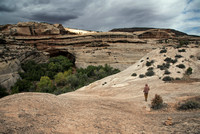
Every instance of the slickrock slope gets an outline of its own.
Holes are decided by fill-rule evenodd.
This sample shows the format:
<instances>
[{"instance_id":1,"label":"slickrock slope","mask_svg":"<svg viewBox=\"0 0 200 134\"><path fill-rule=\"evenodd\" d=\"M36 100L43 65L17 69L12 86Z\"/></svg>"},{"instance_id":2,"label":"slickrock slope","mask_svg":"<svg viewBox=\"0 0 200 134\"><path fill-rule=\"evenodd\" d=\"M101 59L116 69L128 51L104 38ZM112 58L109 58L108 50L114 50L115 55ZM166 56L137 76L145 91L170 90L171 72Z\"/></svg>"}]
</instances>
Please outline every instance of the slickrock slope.
<instances>
[{"instance_id":1,"label":"slickrock slope","mask_svg":"<svg viewBox=\"0 0 200 134\"><path fill-rule=\"evenodd\" d=\"M100 133L104 134L113 133L132 134L130 133L138 134L145 133L149 134L178 133L200 133L200 111L198 110L186 112L184 111L177 111L174 106L181 100L191 97L200 96L200 86L199 75L200 71L199 48L185 48L186 52L180 52L176 49L168 47L166 53L160 53L160 49L157 49L146 55L133 65L127 69L117 74L105 78L80 89L74 92L64 94L57 96L49 94L35 93L24 93L8 96L0 99L0 133L50 133L61 134L67 133L71 134L76 133ZM190 78L196 78L196 81L183 81L180 83L165 83L158 77L162 78L165 74L156 66L166 62L164 57L169 57L174 58L175 54L180 54L183 56L177 59L176 63L170 63L169 71L172 73L168 76L181 78L189 65L193 68L193 72ZM150 109L151 100L156 93L163 97L164 102L168 104L168 107L159 111L154 111ZM143 89L145 83L149 84L151 89L150 92L148 102L144 102ZM155 75L151 76L152 77L139 78L138 75L146 72L149 67L153 68ZM165 126L164 123L169 117L172 118L172 126ZM186 67L183 70L175 66L182 62ZM155 61L147 68L146 63L151 60ZM130 76L134 73L137 73L137 76ZM190 55L194 55L191 59ZM180 73L176 74L178 70Z\"/></svg>"}]
</instances>

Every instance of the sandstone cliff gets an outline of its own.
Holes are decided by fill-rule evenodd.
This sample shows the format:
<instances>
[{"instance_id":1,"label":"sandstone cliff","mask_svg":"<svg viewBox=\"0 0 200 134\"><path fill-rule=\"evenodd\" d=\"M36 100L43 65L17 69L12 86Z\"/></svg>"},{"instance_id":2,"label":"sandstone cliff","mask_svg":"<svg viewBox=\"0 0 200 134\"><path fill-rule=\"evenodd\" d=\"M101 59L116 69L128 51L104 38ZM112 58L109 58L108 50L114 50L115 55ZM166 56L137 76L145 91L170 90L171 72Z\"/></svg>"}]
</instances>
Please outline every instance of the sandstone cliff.
<instances>
[{"instance_id":1,"label":"sandstone cliff","mask_svg":"<svg viewBox=\"0 0 200 134\"><path fill-rule=\"evenodd\" d=\"M53 24L30 22L21 22L15 25L9 25L0 26L0 66L5 70L4 68L12 68L10 63L15 64L17 60L18 69L16 70L20 70L20 64L27 60L31 59L37 62L45 62L50 57L61 55L65 56L72 60L77 67L86 67L89 65L101 65L108 64L113 67L118 69L123 70L130 66L136 62L147 53L155 49L160 47L179 44L179 39L187 39L191 43L198 44L200 39L198 37L194 38L184 36L174 37L177 35L169 30L151 29L141 32L137 33L117 32L109 32L89 33L81 35L76 34L71 32L67 30L60 24ZM19 76L15 69L10 69L9 71L1 71L0 76L1 77L0 84L8 88L13 85L16 80ZM9 76L14 73L15 74L12 79L8 79L5 75Z\"/></svg>"}]
</instances>

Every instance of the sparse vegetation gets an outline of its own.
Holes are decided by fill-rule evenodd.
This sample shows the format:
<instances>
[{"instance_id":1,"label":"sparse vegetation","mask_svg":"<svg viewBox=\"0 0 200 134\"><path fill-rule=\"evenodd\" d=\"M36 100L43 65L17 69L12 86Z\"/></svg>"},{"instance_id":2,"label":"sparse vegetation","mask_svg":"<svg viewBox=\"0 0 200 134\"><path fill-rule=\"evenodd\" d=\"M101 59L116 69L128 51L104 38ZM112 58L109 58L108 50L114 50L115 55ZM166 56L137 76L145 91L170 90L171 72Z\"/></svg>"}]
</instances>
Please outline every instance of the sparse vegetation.
<instances>
[{"instance_id":1,"label":"sparse vegetation","mask_svg":"<svg viewBox=\"0 0 200 134\"><path fill-rule=\"evenodd\" d=\"M183 69L185 68L185 65L183 64L178 64L180 65L176 65L176 67Z\"/></svg>"},{"instance_id":2,"label":"sparse vegetation","mask_svg":"<svg viewBox=\"0 0 200 134\"><path fill-rule=\"evenodd\" d=\"M159 95L155 94L155 96L152 101L151 104L151 108L155 110L162 108L164 106L162 97Z\"/></svg>"}]
</instances>

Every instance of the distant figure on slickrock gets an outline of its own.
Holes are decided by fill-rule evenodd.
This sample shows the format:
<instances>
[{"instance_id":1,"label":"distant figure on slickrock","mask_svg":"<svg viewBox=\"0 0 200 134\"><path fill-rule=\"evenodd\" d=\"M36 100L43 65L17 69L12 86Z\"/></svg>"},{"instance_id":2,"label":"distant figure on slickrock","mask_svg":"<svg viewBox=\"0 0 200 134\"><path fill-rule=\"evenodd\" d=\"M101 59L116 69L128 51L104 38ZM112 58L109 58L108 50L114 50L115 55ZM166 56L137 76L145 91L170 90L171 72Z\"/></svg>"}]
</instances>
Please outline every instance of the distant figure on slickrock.
<instances>
[{"instance_id":1,"label":"distant figure on slickrock","mask_svg":"<svg viewBox=\"0 0 200 134\"><path fill-rule=\"evenodd\" d=\"M148 95L148 93L150 89L148 85L149 84L145 84L144 91L143 89L145 100L146 101L147 101Z\"/></svg>"}]
</instances>

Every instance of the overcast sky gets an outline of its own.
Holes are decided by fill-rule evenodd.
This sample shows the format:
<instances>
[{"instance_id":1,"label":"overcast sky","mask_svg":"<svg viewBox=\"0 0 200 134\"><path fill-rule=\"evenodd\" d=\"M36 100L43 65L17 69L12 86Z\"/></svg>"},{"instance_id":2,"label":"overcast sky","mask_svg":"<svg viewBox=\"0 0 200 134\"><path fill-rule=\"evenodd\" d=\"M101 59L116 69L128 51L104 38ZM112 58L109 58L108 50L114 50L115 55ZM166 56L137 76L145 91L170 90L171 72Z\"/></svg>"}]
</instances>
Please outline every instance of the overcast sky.
<instances>
[{"instance_id":1,"label":"overcast sky","mask_svg":"<svg viewBox=\"0 0 200 134\"><path fill-rule=\"evenodd\" d=\"M0 24L14 24L20 21L32 21L54 23L60 23L67 27L89 30L104 31L110 30L114 28L135 27L146 27L167 28L171 28L185 32L189 34L193 34L200 35L200 0L0 0Z\"/></svg>"}]
</instances>

